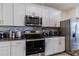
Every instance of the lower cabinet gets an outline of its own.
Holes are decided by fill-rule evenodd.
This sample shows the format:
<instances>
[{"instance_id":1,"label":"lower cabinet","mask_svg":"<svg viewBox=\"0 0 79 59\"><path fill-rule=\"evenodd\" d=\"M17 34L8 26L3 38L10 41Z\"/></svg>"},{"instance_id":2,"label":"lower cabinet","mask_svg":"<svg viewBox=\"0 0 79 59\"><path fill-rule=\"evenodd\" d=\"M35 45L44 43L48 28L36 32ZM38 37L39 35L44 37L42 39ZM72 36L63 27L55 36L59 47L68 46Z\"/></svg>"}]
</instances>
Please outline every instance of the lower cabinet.
<instances>
[{"instance_id":1,"label":"lower cabinet","mask_svg":"<svg viewBox=\"0 0 79 59\"><path fill-rule=\"evenodd\" d=\"M63 37L52 37L50 38L46 38L45 41L45 55L50 55L54 54L65 51L65 38Z\"/></svg>"},{"instance_id":2,"label":"lower cabinet","mask_svg":"<svg viewBox=\"0 0 79 59\"><path fill-rule=\"evenodd\" d=\"M25 45L25 40L19 40L17 41L12 41L11 44L11 55L14 56L25 56L26 52Z\"/></svg>"},{"instance_id":3,"label":"lower cabinet","mask_svg":"<svg viewBox=\"0 0 79 59\"><path fill-rule=\"evenodd\" d=\"M6 42L2 41L0 43L0 56L10 56L10 41L6 41L8 42L4 41Z\"/></svg>"},{"instance_id":4,"label":"lower cabinet","mask_svg":"<svg viewBox=\"0 0 79 59\"><path fill-rule=\"evenodd\" d=\"M65 51L65 37L60 37L59 40L59 52Z\"/></svg>"},{"instance_id":5,"label":"lower cabinet","mask_svg":"<svg viewBox=\"0 0 79 59\"><path fill-rule=\"evenodd\" d=\"M26 55L25 52L26 54L25 43L27 41L23 40L17 40L15 41L4 41L6 42L2 41L0 43L0 56L25 56Z\"/></svg>"},{"instance_id":6,"label":"lower cabinet","mask_svg":"<svg viewBox=\"0 0 79 59\"><path fill-rule=\"evenodd\" d=\"M56 48L55 44L56 44L55 40L54 40L51 38L46 38L45 41L45 55L50 55L54 53L55 53L55 46Z\"/></svg>"}]
</instances>

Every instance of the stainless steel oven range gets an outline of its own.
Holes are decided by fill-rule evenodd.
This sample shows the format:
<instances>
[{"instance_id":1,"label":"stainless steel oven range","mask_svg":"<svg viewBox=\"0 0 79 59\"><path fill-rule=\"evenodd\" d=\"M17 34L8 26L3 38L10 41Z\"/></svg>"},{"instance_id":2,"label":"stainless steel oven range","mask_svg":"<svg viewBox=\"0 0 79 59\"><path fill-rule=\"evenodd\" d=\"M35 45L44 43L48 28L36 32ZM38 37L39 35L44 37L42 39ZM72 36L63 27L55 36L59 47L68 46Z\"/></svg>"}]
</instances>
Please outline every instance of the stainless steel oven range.
<instances>
[{"instance_id":1,"label":"stainless steel oven range","mask_svg":"<svg viewBox=\"0 0 79 59\"><path fill-rule=\"evenodd\" d=\"M43 37L41 32L37 33L36 34L36 30L33 34L33 32L31 33L25 34L26 40L26 55L31 56L29 55L33 56L31 55L39 56L39 55L43 56L45 51L45 41L44 37Z\"/></svg>"}]
</instances>

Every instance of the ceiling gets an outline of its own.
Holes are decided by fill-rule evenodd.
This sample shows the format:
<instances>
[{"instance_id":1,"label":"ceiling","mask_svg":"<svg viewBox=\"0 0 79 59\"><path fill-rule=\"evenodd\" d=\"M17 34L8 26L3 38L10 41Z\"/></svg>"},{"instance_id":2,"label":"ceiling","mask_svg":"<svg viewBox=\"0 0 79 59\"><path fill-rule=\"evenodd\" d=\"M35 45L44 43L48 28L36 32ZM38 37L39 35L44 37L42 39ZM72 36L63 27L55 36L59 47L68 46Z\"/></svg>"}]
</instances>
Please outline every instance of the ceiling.
<instances>
[{"instance_id":1,"label":"ceiling","mask_svg":"<svg viewBox=\"0 0 79 59\"><path fill-rule=\"evenodd\" d=\"M40 5L48 6L49 7L53 7L60 10L67 10L72 8L77 7L79 6L79 3L37 3Z\"/></svg>"}]
</instances>

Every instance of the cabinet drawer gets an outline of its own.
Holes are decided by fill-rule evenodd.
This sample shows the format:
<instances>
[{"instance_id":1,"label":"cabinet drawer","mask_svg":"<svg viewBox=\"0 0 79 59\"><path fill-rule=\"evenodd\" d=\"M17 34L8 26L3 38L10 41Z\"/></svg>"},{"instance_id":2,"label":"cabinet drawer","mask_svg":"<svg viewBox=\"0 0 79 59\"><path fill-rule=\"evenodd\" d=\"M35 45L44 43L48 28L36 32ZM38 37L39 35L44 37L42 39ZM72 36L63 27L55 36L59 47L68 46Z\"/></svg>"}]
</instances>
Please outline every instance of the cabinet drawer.
<instances>
[{"instance_id":1,"label":"cabinet drawer","mask_svg":"<svg viewBox=\"0 0 79 59\"><path fill-rule=\"evenodd\" d=\"M65 37L61 37L61 39L65 40Z\"/></svg>"},{"instance_id":2,"label":"cabinet drawer","mask_svg":"<svg viewBox=\"0 0 79 59\"><path fill-rule=\"evenodd\" d=\"M26 41L24 40L19 40L17 41L13 41L11 42L12 46L24 46Z\"/></svg>"},{"instance_id":3,"label":"cabinet drawer","mask_svg":"<svg viewBox=\"0 0 79 59\"><path fill-rule=\"evenodd\" d=\"M0 47L10 46L10 41L4 41L6 42L2 41L4 42L1 41L0 43Z\"/></svg>"}]
</instances>

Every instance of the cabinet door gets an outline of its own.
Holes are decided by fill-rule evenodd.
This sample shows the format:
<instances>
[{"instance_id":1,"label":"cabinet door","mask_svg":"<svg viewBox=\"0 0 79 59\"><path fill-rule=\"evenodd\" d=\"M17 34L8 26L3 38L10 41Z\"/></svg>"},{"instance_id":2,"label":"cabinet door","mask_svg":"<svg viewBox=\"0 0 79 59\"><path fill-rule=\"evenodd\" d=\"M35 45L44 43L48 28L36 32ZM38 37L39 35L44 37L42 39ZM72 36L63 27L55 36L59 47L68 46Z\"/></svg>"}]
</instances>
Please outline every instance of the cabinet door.
<instances>
[{"instance_id":1,"label":"cabinet door","mask_svg":"<svg viewBox=\"0 0 79 59\"><path fill-rule=\"evenodd\" d=\"M50 10L50 26L53 27L59 27L60 25L60 18L61 14L60 11L56 10L55 11L52 7Z\"/></svg>"},{"instance_id":2,"label":"cabinet door","mask_svg":"<svg viewBox=\"0 0 79 59\"><path fill-rule=\"evenodd\" d=\"M0 56L10 56L10 42L9 41L7 42L0 42Z\"/></svg>"},{"instance_id":3,"label":"cabinet door","mask_svg":"<svg viewBox=\"0 0 79 59\"><path fill-rule=\"evenodd\" d=\"M65 51L65 37L60 37L59 44L59 51L61 52Z\"/></svg>"},{"instance_id":4,"label":"cabinet door","mask_svg":"<svg viewBox=\"0 0 79 59\"><path fill-rule=\"evenodd\" d=\"M0 47L0 56L10 56L10 46L5 46L7 47Z\"/></svg>"},{"instance_id":5,"label":"cabinet door","mask_svg":"<svg viewBox=\"0 0 79 59\"><path fill-rule=\"evenodd\" d=\"M55 26L56 27L60 27L60 23L61 17L61 12L60 11L56 11L54 15L54 18L55 22L54 20Z\"/></svg>"},{"instance_id":6,"label":"cabinet door","mask_svg":"<svg viewBox=\"0 0 79 59\"><path fill-rule=\"evenodd\" d=\"M71 11L72 12L71 16L74 17L79 17L79 7L76 7L73 12Z\"/></svg>"},{"instance_id":7,"label":"cabinet door","mask_svg":"<svg viewBox=\"0 0 79 59\"><path fill-rule=\"evenodd\" d=\"M3 25L13 25L13 4L11 3L4 3L3 6Z\"/></svg>"},{"instance_id":8,"label":"cabinet door","mask_svg":"<svg viewBox=\"0 0 79 59\"><path fill-rule=\"evenodd\" d=\"M60 48L59 43L59 38L57 37L53 37L54 42L55 40L55 46L54 44L55 48L54 46L55 49L55 53L59 53L59 46Z\"/></svg>"},{"instance_id":9,"label":"cabinet door","mask_svg":"<svg viewBox=\"0 0 79 59\"><path fill-rule=\"evenodd\" d=\"M50 55L55 53L55 52L56 47L55 49L56 42L57 41L52 39L54 38L46 38L45 41L45 55Z\"/></svg>"},{"instance_id":10,"label":"cabinet door","mask_svg":"<svg viewBox=\"0 0 79 59\"><path fill-rule=\"evenodd\" d=\"M3 12L3 8L2 10L3 4L0 3L0 25L4 24L3 23L3 18L2 20L3 14L2 15Z\"/></svg>"},{"instance_id":11,"label":"cabinet door","mask_svg":"<svg viewBox=\"0 0 79 59\"><path fill-rule=\"evenodd\" d=\"M12 49L12 54L10 55L15 56L25 56L25 52L26 53L24 48L26 47L23 46L13 46Z\"/></svg>"},{"instance_id":12,"label":"cabinet door","mask_svg":"<svg viewBox=\"0 0 79 59\"><path fill-rule=\"evenodd\" d=\"M49 16L49 12L48 8L42 8L42 26L47 27L51 26L50 25L49 22L50 17Z\"/></svg>"},{"instance_id":13,"label":"cabinet door","mask_svg":"<svg viewBox=\"0 0 79 59\"><path fill-rule=\"evenodd\" d=\"M12 47L11 51L11 55L14 56L25 56L26 51L25 48L25 40L21 40L19 41L12 41L11 44L12 44L11 49Z\"/></svg>"},{"instance_id":14,"label":"cabinet door","mask_svg":"<svg viewBox=\"0 0 79 59\"><path fill-rule=\"evenodd\" d=\"M32 4L27 4L26 7L26 15L38 16L41 17L41 12L42 14L41 10L41 6Z\"/></svg>"},{"instance_id":15,"label":"cabinet door","mask_svg":"<svg viewBox=\"0 0 79 59\"><path fill-rule=\"evenodd\" d=\"M24 26L25 16L25 8L24 4L16 3L18 4L14 4L14 25L17 26Z\"/></svg>"},{"instance_id":16,"label":"cabinet door","mask_svg":"<svg viewBox=\"0 0 79 59\"><path fill-rule=\"evenodd\" d=\"M55 27L60 27L60 16L59 15L55 15L54 18L55 22L54 20Z\"/></svg>"},{"instance_id":17,"label":"cabinet door","mask_svg":"<svg viewBox=\"0 0 79 59\"><path fill-rule=\"evenodd\" d=\"M55 20L56 22L54 14L51 10L50 17L50 27L55 27Z\"/></svg>"}]
</instances>

